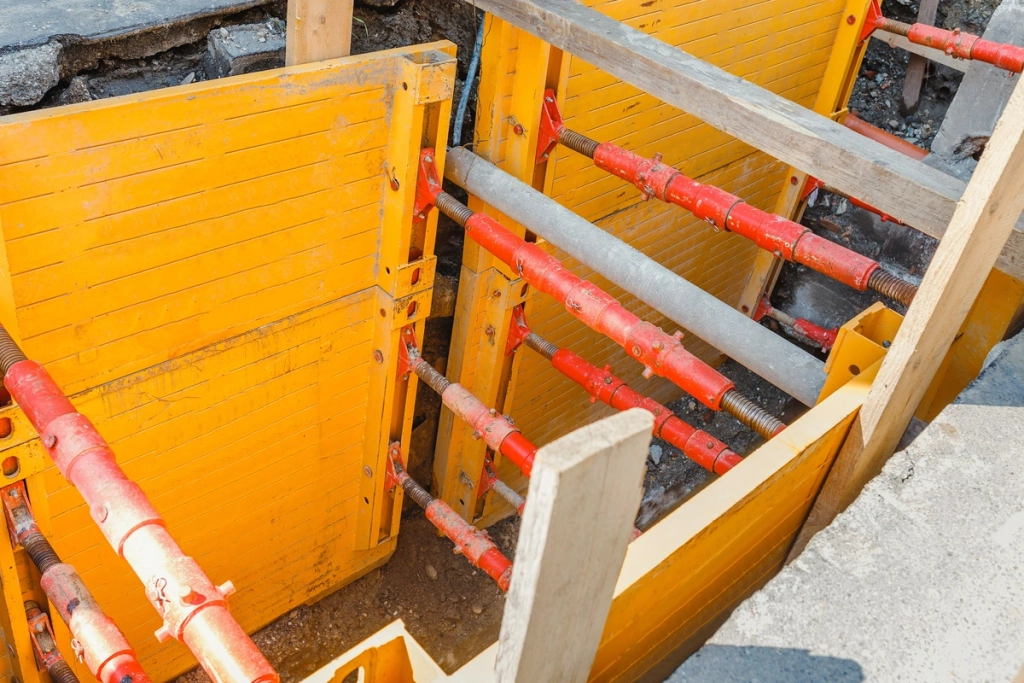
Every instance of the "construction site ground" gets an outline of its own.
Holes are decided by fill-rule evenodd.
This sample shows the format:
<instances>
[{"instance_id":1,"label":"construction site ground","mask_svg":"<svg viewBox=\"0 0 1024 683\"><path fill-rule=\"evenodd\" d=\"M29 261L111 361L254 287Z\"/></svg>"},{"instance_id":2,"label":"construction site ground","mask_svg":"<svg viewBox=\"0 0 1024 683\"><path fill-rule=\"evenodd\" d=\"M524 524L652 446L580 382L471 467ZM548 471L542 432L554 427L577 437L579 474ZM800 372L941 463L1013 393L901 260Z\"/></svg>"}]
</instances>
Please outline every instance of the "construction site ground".
<instances>
[{"instance_id":1,"label":"construction site ground","mask_svg":"<svg viewBox=\"0 0 1024 683\"><path fill-rule=\"evenodd\" d=\"M16 0L0 19L0 114L113 96L215 77L209 56L211 32L238 25L265 25L255 40L281 47L260 68L283 64L284 2L264 0L166 3L96 0L77 10L58 2ZM257 633L254 640L287 682L301 679L396 618L402 618L412 634L446 671L454 671L497 638L504 598L492 581L451 551L451 543L439 537L418 509L407 509L393 560L315 603L293 610ZM873 40L849 105L864 119L926 148L936 133L963 77L957 70L937 66L926 78L919 112L904 118L897 108L907 62L907 54ZM367 0L357 2L353 30L354 54L446 38L460 46L456 101L461 94L479 18L471 4L460 0ZM936 243L913 230L882 223L835 197L821 197L803 221L816 232L870 256L919 281ZM785 311L827 326L840 325L875 300L871 294L858 294L805 269L787 264L782 270L772 302ZM638 526L648 527L706 484L710 476L666 443L656 440L652 446ZM681 417L730 444L740 455L750 453L762 441L724 413L711 413L686 396L670 406ZM440 404L435 395L421 390L417 404L409 471L421 481L428 482ZM788 422L804 409L785 394L730 360L720 368L748 396ZM938 24L981 33L998 0L941 0ZM459 273L463 233L452 222L441 221L437 244L438 272L453 288ZM423 356L443 372L451 329L451 317L436 317L428 322ZM511 518L490 528L491 535L506 554L513 558L518 522ZM886 14L911 21L917 13L916 1L886 0ZM471 140L475 102L471 97L462 140ZM182 680L205 681L203 673L194 670ZM764 322L783 334L776 322Z\"/></svg>"}]
</instances>

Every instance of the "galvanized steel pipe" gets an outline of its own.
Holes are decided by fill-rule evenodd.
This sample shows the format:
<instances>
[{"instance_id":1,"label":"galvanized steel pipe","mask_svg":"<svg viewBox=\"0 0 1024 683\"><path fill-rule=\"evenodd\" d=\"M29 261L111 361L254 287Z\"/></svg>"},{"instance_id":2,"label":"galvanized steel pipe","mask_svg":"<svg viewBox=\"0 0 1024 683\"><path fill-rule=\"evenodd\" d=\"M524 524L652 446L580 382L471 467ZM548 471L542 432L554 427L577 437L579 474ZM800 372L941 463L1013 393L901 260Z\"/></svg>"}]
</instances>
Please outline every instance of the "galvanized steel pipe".
<instances>
[{"instance_id":1,"label":"galvanized steel pipe","mask_svg":"<svg viewBox=\"0 0 1024 683\"><path fill-rule=\"evenodd\" d=\"M617 238L576 215L553 200L464 148L453 148L448 152L445 176L582 263L593 269L705 341L808 406L815 404L825 380L823 362L773 333Z\"/></svg>"}]
</instances>

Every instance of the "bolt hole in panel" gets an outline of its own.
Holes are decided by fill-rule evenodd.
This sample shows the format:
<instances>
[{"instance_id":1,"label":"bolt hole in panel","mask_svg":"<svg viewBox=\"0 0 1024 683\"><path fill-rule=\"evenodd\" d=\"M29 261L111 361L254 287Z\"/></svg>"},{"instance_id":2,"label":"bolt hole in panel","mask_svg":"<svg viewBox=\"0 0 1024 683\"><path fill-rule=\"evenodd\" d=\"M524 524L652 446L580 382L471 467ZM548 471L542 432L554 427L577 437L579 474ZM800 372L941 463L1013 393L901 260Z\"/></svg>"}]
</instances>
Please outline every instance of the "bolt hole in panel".
<instances>
[{"instance_id":1,"label":"bolt hole in panel","mask_svg":"<svg viewBox=\"0 0 1024 683\"><path fill-rule=\"evenodd\" d=\"M111 444L125 473L140 484L181 544L217 582L233 580L232 613L250 631L376 566L393 552L397 522L381 480L362 473L383 471L384 445L410 431L412 391L396 393L397 299L417 298L409 313L425 319L433 280L433 222L427 222L428 244L410 263L412 189L420 146L444 139L455 64L453 44L436 43L5 117L0 124L0 218L4 267L0 276L0 320L30 357L42 363ZM160 618L148 604L141 584L102 538L80 496L53 468L17 406L0 407L0 466L6 478L28 478L38 516L62 558L73 565L126 634L153 680L165 680L195 665L185 648L153 639ZM4 591L31 593L31 574ZM414 268L422 273L412 285L392 274Z\"/></svg>"}]
</instances>

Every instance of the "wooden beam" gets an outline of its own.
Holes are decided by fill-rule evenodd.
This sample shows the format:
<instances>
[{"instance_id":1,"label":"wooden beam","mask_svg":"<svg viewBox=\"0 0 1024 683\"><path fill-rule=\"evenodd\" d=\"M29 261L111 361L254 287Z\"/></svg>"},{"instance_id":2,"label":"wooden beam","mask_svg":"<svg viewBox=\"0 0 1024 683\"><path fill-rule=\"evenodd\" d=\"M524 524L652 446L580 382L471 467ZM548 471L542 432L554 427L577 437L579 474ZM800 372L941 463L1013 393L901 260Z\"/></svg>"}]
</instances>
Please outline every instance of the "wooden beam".
<instances>
[{"instance_id":1,"label":"wooden beam","mask_svg":"<svg viewBox=\"0 0 1024 683\"><path fill-rule=\"evenodd\" d=\"M942 64L961 72L966 72L971 62L953 57L940 50L910 42L906 37L880 30L876 30L872 35L872 39L880 41L892 47L897 47L913 54L921 56L930 61Z\"/></svg>"},{"instance_id":2,"label":"wooden beam","mask_svg":"<svg viewBox=\"0 0 1024 683\"><path fill-rule=\"evenodd\" d=\"M839 124L600 13L571 0L472 0L473 4L513 24L737 138L872 205L935 238L941 238L967 185L963 182L857 134ZM1014 233L997 265L1002 271L1024 280L1024 233Z\"/></svg>"},{"instance_id":3,"label":"wooden beam","mask_svg":"<svg viewBox=\"0 0 1024 683\"><path fill-rule=\"evenodd\" d=\"M642 495L644 473L654 416L645 410L631 409L577 430L541 448L537 453L518 542L514 569L500 633L496 666L497 680L501 683L547 681L586 682L599 644Z\"/></svg>"},{"instance_id":4,"label":"wooden beam","mask_svg":"<svg viewBox=\"0 0 1024 683\"><path fill-rule=\"evenodd\" d=\"M353 10L353 0L288 0L286 44L286 65L293 65L347 56L350 54Z\"/></svg>"},{"instance_id":5,"label":"wooden beam","mask_svg":"<svg viewBox=\"0 0 1024 683\"><path fill-rule=\"evenodd\" d=\"M875 381L790 556L798 554L812 536L852 502L866 482L877 473L891 455L980 290L1016 220L1024 209L1024 81L1018 84L998 124L949 227L934 256L920 288L884 360Z\"/></svg>"},{"instance_id":6,"label":"wooden beam","mask_svg":"<svg viewBox=\"0 0 1024 683\"><path fill-rule=\"evenodd\" d=\"M927 66L927 59L917 54L910 54L905 77L900 109L901 113L905 116L916 113L920 100L920 95ZM917 22L929 25L934 25L936 19L938 4L938 0L921 0L917 17Z\"/></svg>"}]
</instances>

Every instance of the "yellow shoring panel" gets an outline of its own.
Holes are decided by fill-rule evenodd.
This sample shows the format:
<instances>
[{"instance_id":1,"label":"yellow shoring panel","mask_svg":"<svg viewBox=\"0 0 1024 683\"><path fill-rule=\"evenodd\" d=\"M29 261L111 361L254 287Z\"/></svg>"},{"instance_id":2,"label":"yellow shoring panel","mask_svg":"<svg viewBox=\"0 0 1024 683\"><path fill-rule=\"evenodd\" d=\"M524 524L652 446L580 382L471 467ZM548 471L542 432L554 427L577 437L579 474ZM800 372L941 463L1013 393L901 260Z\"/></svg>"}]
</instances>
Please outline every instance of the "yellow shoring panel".
<instances>
[{"instance_id":1,"label":"yellow shoring panel","mask_svg":"<svg viewBox=\"0 0 1024 683\"><path fill-rule=\"evenodd\" d=\"M195 557L217 584L231 578L239 590L231 599L232 613L250 631L383 563L394 549L402 499L384 491L383 478L387 442L409 439L416 380L397 377L399 330L412 324L421 338L434 280L434 220L415 223L412 206L420 148L438 145L443 159L455 67L453 44L442 42L5 118L0 128L0 219L3 229L0 316L31 357L42 362L110 442L126 474L142 486L185 551ZM138 580L103 539L79 494L50 465L32 429L17 406L0 408L14 430L0 445L0 458L18 457L41 526L126 634L154 680L165 680L195 664L187 649L176 643L158 644L152 634L161 622ZM22 551L0 550L5 596L4 624L21 681L39 681L15 607L38 589ZM54 623L63 651L68 654L66 627Z\"/></svg>"},{"instance_id":2,"label":"yellow shoring panel","mask_svg":"<svg viewBox=\"0 0 1024 683\"><path fill-rule=\"evenodd\" d=\"M527 33L489 16L485 34L476 150L518 178L530 182L588 220L622 235L627 241L734 306L744 305L751 280L765 280L772 264L749 243L733 235L716 234L682 209L642 202L636 189L596 168L586 158L559 147L544 169L534 167L541 84L555 88L566 125L601 141L611 141L649 157L661 152L666 162L703 181L717 183L763 209L775 208L788 170L771 158L576 58L546 47ZM842 89L822 80L833 62L849 67L855 44L845 40L845 0L764 0L753 4L742 0L617 0L584 3L809 108L819 99L819 91ZM450 365L449 378L484 392L479 397L515 417L527 436L541 444L605 413L605 407L587 403L584 392L525 350L512 361L490 361L482 378L479 367ZM637 380L639 368L617 347L573 322L555 301L530 295L526 309L530 324L557 343L564 343L596 365L609 364L628 381ZM473 493L457 477L463 470L473 479L484 449L447 416L442 422L434 470L443 496L459 510L458 501ZM450 357L473 356L482 348L481 329L474 325L487 294L482 288L462 287ZM466 244L464 272L481 273L493 264L471 243ZM680 392L662 381L635 382L637 388L667 401ZM669 323L614 287L607 287L635 312L673 330ZM709 363L720 360L711 349L689 334L687 346ZM483 524L508 510L491 499L483 510ZM493 334L503 350L508 316ZM832 66L836 79L846 79L847 70ZM516 472L500 465L501 473L512 478ZM526 129L521 135L512 131L516 121ZM537 43L524 51L522 41Z\"/></svg>"}]
</instances>

